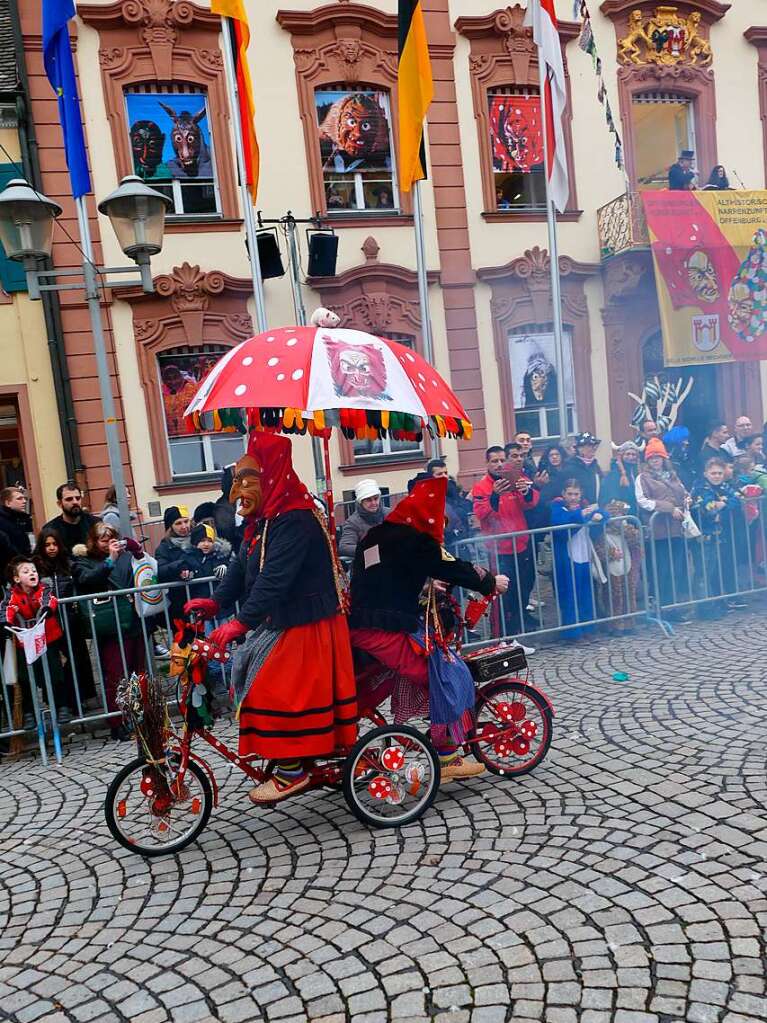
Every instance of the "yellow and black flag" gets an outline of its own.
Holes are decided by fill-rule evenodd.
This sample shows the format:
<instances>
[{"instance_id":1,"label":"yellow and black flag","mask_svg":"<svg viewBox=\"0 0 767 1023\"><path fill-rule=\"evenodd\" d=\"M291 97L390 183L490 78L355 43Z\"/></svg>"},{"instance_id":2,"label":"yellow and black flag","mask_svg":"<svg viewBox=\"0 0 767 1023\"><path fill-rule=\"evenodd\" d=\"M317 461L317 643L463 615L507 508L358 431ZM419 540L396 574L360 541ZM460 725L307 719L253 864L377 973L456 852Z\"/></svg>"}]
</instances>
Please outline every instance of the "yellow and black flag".
<instances>
[{"instance_id":1,"label":"yellow and black flag","mask_svg":"<svg viewBox=\"0 0 767 1023\"><path fill-rule=\"evenodd\" d=\"M423 122L433 96L433 82L421 0L398 0L399 63L398 68L399 142L399 184L402 191L410 192L413 182L426 177L426 164L423 137Z\"/></svg>"}]
</instances>

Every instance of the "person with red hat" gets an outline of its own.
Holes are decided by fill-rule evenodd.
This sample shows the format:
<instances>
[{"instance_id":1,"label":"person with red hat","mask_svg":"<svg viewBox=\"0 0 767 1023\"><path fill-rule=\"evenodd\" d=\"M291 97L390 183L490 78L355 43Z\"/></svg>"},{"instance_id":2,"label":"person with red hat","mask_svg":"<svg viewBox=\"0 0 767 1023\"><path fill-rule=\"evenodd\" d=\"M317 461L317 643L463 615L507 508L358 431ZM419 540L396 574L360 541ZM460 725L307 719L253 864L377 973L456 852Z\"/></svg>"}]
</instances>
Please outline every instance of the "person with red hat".
<instances>
[{"instance_id":1,"label":"person with red hat","mask_svg":"<svg viewBox=\"0 0 767 1023\"><path fill-rule=\"evenodd\" d=\"M232 680L240 724L239 755L260 755L275 764L272 776L248 794L254 804L273 803L301 791L310 783L304 760L331 755L336 749L352 746L356 738L357 704L352 654L337 561L325 521L292 466L289 439L256 431L251 437L247 454L237 462L230 495L246 522L245 536L239 553L211 598L189 600L183 611L213 619L222 607L240 606L236 616L210 633L209 642L221 648L245 637L232 661Z\"/></svg>"},{"instance_id":2,"label":"person with red hat","mask_svg":"<svg viewBox=\"0 0 767 1023\"><path fill-rule=\"evenodd\" d=\"M350 623L352 644L423 692L429 689L429 662L422 647L412 638L420 628L419 598L428 579L468 588L487 596L495 592L506 592L509 582L506 575L493 575L451 555L444 549L446 477L420 480L382 523L370 530L358 546L352 570ZM455 743L438 743L443 780L469 777L484 772L481 764L468 762L457 756ZM457 708L457 719L468 708Z\"/></svg>"}]
</instances>

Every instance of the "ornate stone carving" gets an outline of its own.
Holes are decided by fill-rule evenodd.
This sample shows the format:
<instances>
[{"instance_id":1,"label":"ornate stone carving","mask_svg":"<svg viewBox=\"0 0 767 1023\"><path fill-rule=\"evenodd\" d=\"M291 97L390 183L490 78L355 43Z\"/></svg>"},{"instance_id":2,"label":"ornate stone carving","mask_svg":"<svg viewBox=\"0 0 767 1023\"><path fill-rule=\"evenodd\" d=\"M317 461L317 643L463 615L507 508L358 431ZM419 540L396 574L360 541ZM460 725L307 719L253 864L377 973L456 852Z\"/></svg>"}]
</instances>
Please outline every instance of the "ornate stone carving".
<instances>
[{"instance_id":1,"label":"ornate stone carving","mask_svg":"<svg viewBox=\"0 0 767 1023\"><path fill-rule=\"evenodd\" d=\"M359 311L370 332L377 334L385 333L386 329L392 323L392 297L386 292L366 294L359 305Z\"/></svg>"},{"instance_id":2,"label":"ornate stone carving","mask_svg":"<svg viewBox=\"0 0 767 1023\"><path fill-rule=\"evenodd\" d=\"M243 313L232 313L225 317L224 323L227 333L241 337L244 339L251 336L253 332L253 323L250 315Z\"/></svg>"},{"instance_id":3,"label":"ornate stone carving","mask_svg":"<svg viewBox=\"0 0 767 1023\"><path fill-rule=\"evenodd\" d=\"M524 25L525 10L519 4L497 13L495 17L495 31L503 37L504 46L509 54L531 50L535 48L532 38L532 30Z\"/></svg>"},{"instance_id":4,"label":"ornate stone carving","mask_svg":"<svg viewBox=\"0 0 767 1023\"><path fill-rule=\"evenodd\" d=\"M219 294L224 290L225 284L224 275L219 271L202 272L199 265L192 266L185 261L180 267L174 267L170 275L163 275L156 278L155 289L160 296L170 298L172 307L177 313L208 310L210 303L210 296Z\"/></svg>"},{"instance_id":5,"label":"ornate stone carving","mask_svg":"<svg viewBox=\"0 0 767 1023\"><path fill-rule=\"evenodd\" d=\"M112 67L122 62L125 58L126 52L124 47L110 47L99 50L99 62L102 67Z\"/></svg>"},{"instance_id":6,"label":"ornate stone carving","mask_svg":"<svg viewBox=\"0 0 767 1023\"><path fill-rule=\"evenodd\" d=\"M142 320L134 320L134 334L137 341L144 341L153 335L157 329L158 323L157 319L144 319Z\"/></svg>"},{"instance_id":7,"label":"ornate stone carving","mask_svg":"<svg viewBox=\"0 0 767 1023\"><path fill-rule=\"evenodd\" d=\"M343 80L347 83L352 83L358 81L358 66L363 53L363 47L359 40L354 38L340 38L331 51L341 62L343 69Z\"/></svg>"},{"instance_id":8,"label":"ornate stone carving","mask_svg":"<svg viewBox=\"0 0 767 1023\"><path fill-rule=\"evenodd\" d=\"M373 263L377 261L380 248L375 238L368 236L361 247L366 263Z\"/></svg>"},{"instance_id":9,"label":"ornate stone carving","mask_svg":"<svg viewBox=\"0 0 767 1023\"><path fill-rule=\"evenodd\" d=\"M645 22L642 10L636 9L629 14L627 35L618 41L618 59L625 64L654 64L666 67L684 63L705 67L712 63L713 57L711 47L700 31L701 13L693 10L685 20L675 6L658 6L650 19Z\"/></svg>"},{"instance_id":10,"label":"ornate stone carving","mask_svg":"<svg viewBox=\"0 0 767 1023\"><path fill-rule=\"evenodd\" d=\"M213 69L223 69L223 56L220 50L202 49L197 51L197 57L202 63Z\"/></svg>"}]
</instances>

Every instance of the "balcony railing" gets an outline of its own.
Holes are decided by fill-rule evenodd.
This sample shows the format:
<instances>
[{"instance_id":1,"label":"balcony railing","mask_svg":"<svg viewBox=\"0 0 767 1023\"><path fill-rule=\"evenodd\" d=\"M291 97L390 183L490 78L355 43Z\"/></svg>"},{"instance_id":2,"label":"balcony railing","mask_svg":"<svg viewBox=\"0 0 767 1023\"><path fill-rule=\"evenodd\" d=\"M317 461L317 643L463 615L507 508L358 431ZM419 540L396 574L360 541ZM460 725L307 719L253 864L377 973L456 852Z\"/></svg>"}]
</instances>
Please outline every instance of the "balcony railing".
<instances>
[{"instance_id":1,"label":"balcony railing","mask_svg":"<svg viewBox=\"0 0 767 1023\"><path fill-rule=\"evenodd\" d=\"M623 252L639 248L647 248L650 244L648 230L639 193L631 192L622 195L597 210L597 219L601 258L604 260Z\"/></svg>"}]
</instances>

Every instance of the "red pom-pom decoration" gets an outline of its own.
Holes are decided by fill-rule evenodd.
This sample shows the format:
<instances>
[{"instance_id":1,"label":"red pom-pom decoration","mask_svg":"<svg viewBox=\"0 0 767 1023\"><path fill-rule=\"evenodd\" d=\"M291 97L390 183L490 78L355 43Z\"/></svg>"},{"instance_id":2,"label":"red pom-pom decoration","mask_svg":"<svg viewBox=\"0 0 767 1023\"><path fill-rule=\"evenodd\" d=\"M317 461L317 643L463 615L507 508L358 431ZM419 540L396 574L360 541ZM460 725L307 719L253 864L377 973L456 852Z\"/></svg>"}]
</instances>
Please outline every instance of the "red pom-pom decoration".
<instances>
[{"instance_id":1,"label":"red pom-pom decoration","mask_svg":"<svg viewBox=\"0 0 767 1023\"><path fill-rule=\"evenodd\" d=\"M143 775L140 785L140 790L143 795L150 797L154 795L154 783L148 775Z\"/></svg>"},{"instance_id":2,"label":"red pom-pom decoration","mask_svg":"<svg viewBox=\"0 0 767 1023\"><path fill-rule=\"evenodd\" d=\"M384 750L381 759L382 764L387 770L394 771L398 771L404 766L405 758L403 750L399 747L391 747Z\"/></svg>"},{"instance_id":3,"label":"red pom-pom decoration","mask_svg":"<svg viewBox=\"0 0 767 1023\"><path fill-rule=\"evenodd\" d=\"M495 706L495 715L502 723L513 723L522 720L525 716L526 711L524 705L519 702L510 703L504 702Z\"/></svg>"},{"instance_id":4,"label":"red pom-pom decoration","mask_svg":"<svg viewBox=\"0 0 767 1023\"><path fill-rule=\"evenodd\" d=\"M511 742L511 747L514 754L518 756L522 756L528 753L530 748L529 742L523 735L516 735Z\"/></svg>"},{"instance_id":5,"label":"red pom-pom decoration","mask_svg":"<svg viewBox=\"0 0 767 1023\"><path fill-rule=\"evenodd\" d=\"M519 731L525 738L530 739L534 738L537 733L537 723L526 719L519 727Z\"/></svg>"},{"instance_id":6,"label":"red pom-pom decoration","mask_svg":"<svg viewBox=\"0 0 767 1023\"><path fill-rule=\"evenodd\" d=\"M502 757L508 757L512 752L512 743L508 738L502 737L494 742L493 749L496 754Z\"/></svg>"},{"instance_id":7,"label":"red pom-pom decoration","mask_svg":"<svg viewBox=\"0 0 767 1023\"><path fill-rule=\"evenodd\" d=\"M381 776L377 776L368 783L368 791L372 798L382 801L388 799L391 795L393 790L393 786L388 778Z\"/></svg>"}]
</instances>

